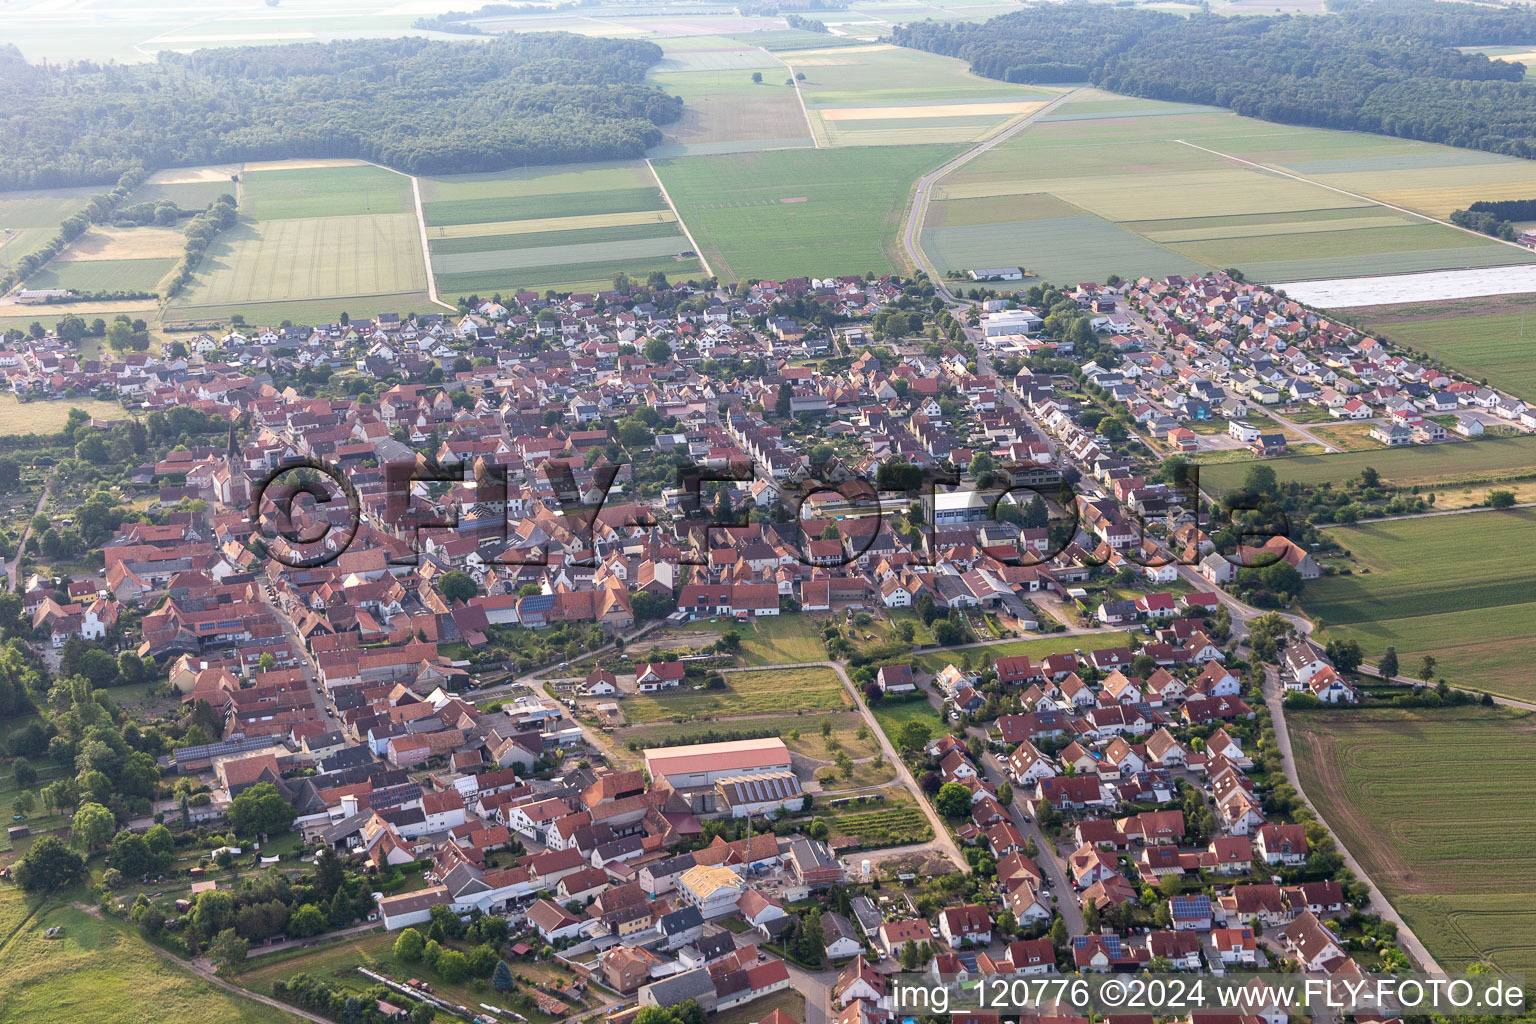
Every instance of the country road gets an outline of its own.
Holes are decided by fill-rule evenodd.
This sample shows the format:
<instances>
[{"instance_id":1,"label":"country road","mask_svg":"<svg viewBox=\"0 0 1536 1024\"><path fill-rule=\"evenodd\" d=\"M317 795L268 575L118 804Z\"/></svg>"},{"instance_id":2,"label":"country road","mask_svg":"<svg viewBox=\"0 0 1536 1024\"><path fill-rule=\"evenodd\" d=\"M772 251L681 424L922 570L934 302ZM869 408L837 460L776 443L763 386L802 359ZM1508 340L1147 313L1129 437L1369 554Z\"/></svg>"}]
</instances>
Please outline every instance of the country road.
<instances>
[{"instance_id":1,"label":"country road","mask_svg":"<svg viewBox=\"0 0 1536 1024\"><path fill-rule=\"evenodd\" d=\"M941 296L950 303L958 301L921 246L920 239L932 187L940 180L970 161L1012 137L1082 89L1078 87L1061 94L1034 111L919 179L914 189L903 230L902 242L911 265L927 274Z\"/></svg>"}]
</instances>

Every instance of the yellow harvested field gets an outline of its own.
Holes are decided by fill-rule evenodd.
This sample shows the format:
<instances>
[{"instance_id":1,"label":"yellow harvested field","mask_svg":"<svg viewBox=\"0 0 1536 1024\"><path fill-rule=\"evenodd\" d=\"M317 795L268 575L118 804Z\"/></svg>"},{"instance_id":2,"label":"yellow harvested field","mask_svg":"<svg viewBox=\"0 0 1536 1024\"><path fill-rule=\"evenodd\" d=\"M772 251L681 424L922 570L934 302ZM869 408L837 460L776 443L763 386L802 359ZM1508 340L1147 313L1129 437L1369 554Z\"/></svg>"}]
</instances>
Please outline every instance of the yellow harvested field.
<instances>
[{"instance_id":1,"label":"yellow harvested field","mask_svg":"<svg viewBox=\"0 0 1536 1024\"><path fill-rule=\"evenodd\" d=\"M142 299L105 302L91 301L67 303L25 304L12 302L0 303L0 316L6 317L35 316L41 321L50 325L63 315L72 313L82 315L88 320L97 315L105 315L104 311L112 313L145 313L157 310L160 302L154 299Z\"/></svg>"},{"instance_id":2,"label":"yellow harvested field","mask_svg":"<svg viewBox=\"0 0 1536 1024\"><path fill-rule=\"evenodd\" d=\"M570 230L595 227L603 227L651 223L670 223L677 219L670 209L651 211L637 211L509 221L433 226L427 228L428 238L455 238Z\"/></svg>"},{"instance_id":3,"label":"yellow harvested field","mask_svg":"<svg viewBox=\"0 0 1536 1024\"><path fill-rule=\"evenodd\" d=\"M807 57L793 53L778 55L794 69L809 67L857 66L860 62L850 57L841 57L832 55Z\"/></svg>"},{"instance_id":4,"label":"yellow harvested field","mask_svg":"<svg viewBox=\"0 0 1536 1024\"><path fill-rule=\"evenodd\" d=\"M1491 56L1490 59L1521 63L1531 63L1536 62L1536 50L1530 50L1524 52Z\"/></svg>"},{"instance_id":5,"label":"yellow harvested field","mask_svg":"<svg viewBox=\"0 0 1536 1024\"><path fill-rule=\"evenodd\" d=\"M343 158L320 158L318 159L304 159L248 162L243 165L244 172L253 172L275 170L292 170L327 167L359 166L368 163L362 160Z\"/></svg>"},{"instance_id":6,"label":"yellow harvested field","mask_svg":"<svg viewBox=\"0 0 1536 1024\"><path fill-rule=\"evenodd\" d=\"M1361 191L1380 201L1418 211L1440 218L1448 217L1455 209L1464 209L1474 202L1482 200L1492 201L1536 198L1536 181L1487 185L1466 184L1424 188Z\"/></svg>"},{"instance_id":7,"label":"yellow harvested field","mask_svg":"<svg viewBox=\"0 0 1536 1024\"><path fill-rule=\"evenodd\" d=\"M787 53L782 55L787 62L792 64L801 62L801 57L875 52L892 50L898 48L890 44L873 44L867 45L800 50Z\"/></svg>"},{"instance_id":8,"label":"yellow harvested field","mask_svg":"<svg viewBox=\"0 0 1536 1024\"><path fill-rule=\"evenodd\" d=\"M238 173L240 166L227 165L185 168L156 172L147 179L147 184L183 184L216 181L229 181L232 174Z\"/></svg>"},{"instance_id":9,"label":"yellow harvested field","mask_svg":"<svg viewBox=\"0 0 1536 1024\"><path fill-rule=\"evenodd\" d=\"M986 115L1009 116L1031 113L1045 105L1043 101L1003 101L988 102L878 107L854 107L822 109L816 112L823 118L830 121L847 121L919 118L937 118Z\"/></svg>"},{"instance_id":10,"label":"yellow harvested field","mask_svg":"<svg viewBox=\"0 0 1536 1024\"><path fill-rule=\"evenodd\" d=\"M147 226L127 228L95 226L76 239L64 258L73 261L85 261L166 258L178 259L183 255L187 237L177 228Z\"/></svg>"}]
</instances>

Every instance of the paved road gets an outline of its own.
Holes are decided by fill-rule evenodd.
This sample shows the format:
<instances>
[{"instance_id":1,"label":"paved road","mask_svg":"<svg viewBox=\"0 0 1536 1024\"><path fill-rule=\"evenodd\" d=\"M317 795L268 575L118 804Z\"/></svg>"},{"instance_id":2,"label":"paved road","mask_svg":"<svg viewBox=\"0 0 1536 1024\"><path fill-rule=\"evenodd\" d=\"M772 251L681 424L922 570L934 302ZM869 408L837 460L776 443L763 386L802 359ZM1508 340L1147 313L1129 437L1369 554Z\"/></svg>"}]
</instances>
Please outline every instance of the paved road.
<instances>
[{"instance_id":1,"label":"paved road","mask_svg":"<svg viewBox=\"0 0 1536 1024\"><path fill-rule=\"evenodd\" d=\"M1071 936L1087 935L1088 931L1063 859L1058 855L1054 842L1044 832L1034 818L1033 810L1027 803L1022 787L1016 787L1011 810L1015 824L1025 836L1033 838L1039 850L1036 861L1051 882L1056 908L1060 913ZM989 751L982 757L982 768L988 780L996 783L1008 779L1005 767L999 758Z\"/></svg>"},{"instance_id":2,"label":"paved road","mask_svg":"<svg viewBox=\"0 0 1536 1024\"><path fill-rule=\"evenodd\" d=\"M1371 903L1382 917L1396 925L1400 944L1424 972L1439 973L1443 970L1417 936L1385 897L1374 881L1335 832L1336 843L1346 864L1369 890ZM1265 701L1273 721L1287 779L1319 820L1325 822L1326 818L1308 796L1299 779L1286 720L1283 700L1284 690L1278 679L1278 669L1266 665L1263 688Z\"/></svg>"},{"instance_id":3,"label":"paved road","mask_svg":"<svg viewBox=\"0 0 1536 1024\"><path fill-rule=\"evenodd\" d=\"M1260 411L1278 422L1283 427L1299 435L1308 441L1322 446L1325 452L1334 453L1341 451L1339 447L1312 432L1307 426L1287 418L1270 408L1264 407Z\"/></svg>"},{"instance_id":4,"label":"paved road","mask_svg":"<svg viewBox=\"0 0 1536 1024\"><path fill-rule=\"evenodd\" d=\"M810 972L785 959L784 962L793 987L805 996L805 1024L827 1024L831 1018L831 989L836 980L836 971Z\"/></svg>"},{"instance_id":5,"label":"paved road","mask_svg":"<svg viewBox=\"0 0 1536 1024\"><path fill-rule=\"evenodd\" d=\"M981 154L1000 144L1030 125L1082 89L1078 88L1064 92L1043 106L919 179L915 187L903 231L902 242L911 264L927 274L940 295L948 302L958 301L921 246L920 238L932 187L940 180Z\"/></svg>"},{"instance_id":6,"label":"paved road","mask_svg":"<svg viewBox=\"0 0 1536 1024\"><path fill-rule=\"evenodd\" d=\"M320 680L317 667L307 647L290 619L271 597L263 580L258 586L262 601L273 613L282 626L287 641L299 655L299 666L304 676L313 703L321 720L330 722L334 725L337 720L328 717L329 698Z\"/></svg>"}]
</instances>

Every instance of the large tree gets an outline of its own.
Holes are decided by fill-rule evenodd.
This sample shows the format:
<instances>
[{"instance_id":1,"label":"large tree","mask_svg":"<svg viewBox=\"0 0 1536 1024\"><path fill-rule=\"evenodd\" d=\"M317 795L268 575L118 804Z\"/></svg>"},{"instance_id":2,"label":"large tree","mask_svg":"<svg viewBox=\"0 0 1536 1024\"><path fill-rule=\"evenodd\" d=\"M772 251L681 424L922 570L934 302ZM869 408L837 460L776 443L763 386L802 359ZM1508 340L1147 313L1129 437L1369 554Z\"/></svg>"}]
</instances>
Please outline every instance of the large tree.
<instances>
[{"instance_id":1,"label":"large tree","mask_svg":"<svg viewBox=\"0 0 1536 1024\"><path fill-rule=\"evenodd\" d=\"M86 874L85 860L56 836L46 835L37 840L16 864L15 875L17 883L27 892L48 891L80 881Z\"/></svg>"},{"instance_id":2,"label":"large tree","mask_svg":"<svg viewBox=\"0 0 1536 1024\"><path fill-rule=\"evenodd\" d=\"M295 813L271 783L259 783L243 791L231 801L228 813L228 820L238 834L249 835L260 833L271 835L286 832L291 828Z\"/></svg>"}]
</instances>

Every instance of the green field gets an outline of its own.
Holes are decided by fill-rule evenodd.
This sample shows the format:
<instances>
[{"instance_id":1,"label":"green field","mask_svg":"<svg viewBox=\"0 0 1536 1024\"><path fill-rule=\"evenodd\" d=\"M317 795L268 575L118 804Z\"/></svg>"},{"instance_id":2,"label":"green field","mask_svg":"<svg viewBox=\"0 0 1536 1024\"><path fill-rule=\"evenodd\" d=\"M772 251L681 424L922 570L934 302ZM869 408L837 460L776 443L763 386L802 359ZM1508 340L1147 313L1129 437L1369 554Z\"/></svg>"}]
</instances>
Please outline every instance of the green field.
<instances>
[{"instance_id":1,"label":"green field","mask_svg":"<svg viewBox=\"0 0 1536 1024\"><path fill-rule=\"evenodd\" d=\"M621 273L642 279L657 269L678 280L703 277L703 266L696 258L679 256L690 247L669 209L652 174L643 162L626 161L529 169L501 174L478 174L424 178L421 185L436 284L444 296L550 287L570 291L612 288L613 279Z\"/></svg>"},{"instance_id":2,"label":"green field","mask_svg":"<svg viewBox=\"0 0 1536 1024\"><path fill-rule=\"evenodd\" d=\"M429 238L429 249L435 260L440 256L453 254L491 252L513 247L524 249L535 249L577 244L615 242L677 236L677 230L674 222L653 222L596 227L459 237Z\"/></svg>"},{"instance_id":3,"label":"green field","mask_svg":"<svg viewBox=\"0 0 1536 1024\"><path fill-rule=\"evenodd\" d=\"M1109 275L1189 273L1191 267L1240 268L1251 280L1286 281L1532 262L1536 255L1323 187L1331 186L1378 196L1362 180L1403 173L1429 175L1429 181L1450 180L1481 160L1444 147L1326 130L1284 127L1209 108L1131 99L1087 89L1023 131L944 178L934 189L936 218L929 219L922 243L940 270L1017 264L1059 283ZM1048 195L1097 222L1041 222L1032 218L982 220L964 209L949 217L942 207L1025 195ZM1420 202L1403 204L1440 216ZM1497 159L1503 167L1530 162ZM1402 201L1383 192L1382 202Z\"/></svg>"},{"instance_id":4,"label":"green field","mask_svg":"<svg viewBox=\"0 0 1536 1024\"><path fill-rule=\"evenodd\" d=\"M670 54L648 74L647 81L685 100L683 116L676 122L663 128L663 142L649 151L651 157L701 155L783 148L811 147L811 132L794 88L786 85L787 71L777 60L761 51L737 47L714 51L687 51ZM749 67L761 70L764 80L761 84L751 82ZM711 66L723 62L731 65L727 70Z\"/></svg>"},{"instance_id":5,"label":"green field","mask_svg":"<svg viewBox=\"0 0 1536 1024\"><path fill-rule=\"evenodd\" d=\"M91 187L0 193L0 268L8 268L17 260L43 245L57 233L62 222L83 207L89 197L101 190Z\"/></svg>"},{"instance_id":6,"label":"green field","mask_svg":"<svg viewBox=\"0 0 1536 1024\"><path fill-rule=\"evenodd\" d=\"M424 291L425 273L415 217L404 214L371 214L253 221L242 214L237 225L217 235L198 267L192 284L175 300L178 306L213 306L319 298L346 299L350 297Z\"/></svg>"},{"instance_id":7,"label":"green field","mask_svg":"<svg viewBox=\"0 0 1536 1024\"><path fill-rule=\"evenodd\" d=\"M847 692L830 668L799 668L776 671L727 672L724 690L696 690L661 696L641 695L624 698L620 706L629 721L637 723L659 722L677 717L718 719L726 717L809 711L839 710L848 706Z\"/></svg>"},{"instance_id":8,"label":"green field","mask_svg":"<svg viewBox=\"0 0 1536 1024\"><path fill-rule=\"evenodd\" d=\"M408 313L441 311L441 307L433 306L423 291L284 301L232 302L220 305L192 306L176 306L165 311L167 319L227 319L232 313L241 313L250 323L265 324L279 323L284 319L310 324L335 322L343 311L357 317L370 316L382 312Z\"/></svg>"},{"instance_id":9,"label":"green field","mask_svg":"<svg viewBox=\"0 0 1536 1024\"><path fill-rule=\"evenodd\" d=\"M243 172L238 198L242 215L258 221L349 216L400 214L414 209L409 178L401 174L371 165L345 166L300 167L287 170L263 170Z\"/></svg>"},{"instance_id":10,"label":"green field","mask_svg":"<svg viewBox=\"0 0 1536 1024\"><path fill-rule=\"evenodd\" d=\"M295 1018L285 1012L226 992L167 961L117 920L104 920L53 900L0 947L0 1018L9 1021L89 1021L93 1024L143 1024L150 1021L174 1021L183 1024L285 1024ZM9 885L0 890L0 940L9 935L27 912L19 892ZM55 925L63 929L60 938L45 939L42 932Z\"/></svg>"},{"instance_id":11,"label":"green field","mask_svg":"<svg viewBox=\"0 0 1536 1024\"><path fill-rule=\"evenodd\" d=\"M978 666L989 666L996 658L1025 655L1039 661L1052 654L1069 653L1079 648L1086 652L1093 650L1129 646L1130 634L1123 631L1109 631L1095 634L1016 640L968 648L959 652L937 651L923 653L914 659L914 666L930 673L936 673L951 663L958 664L967 653Z\"/></svg>"},{"instance_id":12,"label":"green field","mask_svg":"<svg viewBox=\"0 0 1536 1024\"><path fill-rule=\"evenodd\" d=\"M27 287L34 289L67 289L78 292L113 291L153 292L158 290L159 282L176 266L178 259L148 259L51 261L27 280Z\"/></svg>"},{"instance_id":13,"label":"green field","mask_svg":"<svg viewBox=\"0 0 1536 1024\"><path fill-rule=\"evenodd\" d=\"M1527 768L1536 756L1536 725L1529 714L1479 708L1459 708L1424 712L1394 710L1294 713L1287 717L1303 787L1346 846L1362 863L1444 968L1456 971L1477 960L1490 960L1505 971L1536 971L1536 810L1536 779Z\"/></svg>"},{"instance_id":14,"label":"green field","mask_svg":"<svg viewBox=\"0 0 1536 1024\"><path fill-rule=\"evenodd\" d=\"M432 226L626 212L634 210L660 210L666 206L659 189L653 186L586 192L566 192L541 195L508 196L426 202L423 209L427 224Z\"/></svg>"},{"instance_id":15,"label":"green field","mask_svg":"<svg viewBox=\"0 0 1536 1024\"><path fill-rule=\"evenodd\" d=\"M906 266L900 254L899 227L914 180L955 154L949 146L917 146L902 148L791 150L655 161L656 169L714 271L723 281L873 272L896 272Z\"/></svg>"},{"instance_id":16,"label":"green field","mask_svg":"<svg viewBox=\"0 0 1536 1024\"><path fill-rule=\"evenodd\" d=\"M1398 486L1427 485L1446 486L1536 476L1536 436L1488 438L1428 446L1415 446L1379 451L1286 457L1263 460L1283 483L1292 481L1311 486L1355 477L1366 467L1374 467L1383 479ZM1240 487L1244 476L1254 460L1200 465L1200 484L1204 491L1214 494Z\"/></svg>"},{"instance_id":17,"label":"green field","mask_svg":"<svg viewBox=\"0 0 1536 1024\"><path fill-rule=\"evenodd\" d=\"M1512 509L1332 528L1328 536L1351 553L1353 571L1308 582L1303 597L1304 608L1331 634L1357 639L1369 657L1377 657L1389 644L1396 647L1403 672L1416 673L1419 659L1428 652L1437 658L1436 674L1456 683L1520 699L1536 698L1536 679L1528 672L1532 657L1536 657L1536 634L1529 628L1536 611L1536 567L1509 555L1524 548L1536 529L1536 510Z\"/></svg>"},{"instance_id":18,"label":"green field","mask_svg":"<svg viewBox=\"0 0 1536 1024\"><path fill-rule=\"evenodd\" d=\"M1485 380L1529 402L1536 402L1536 317L1528 316L1529 311L1536 311L1536 304L1522 309L1484 315L1457 310L1457 315L1366 324L1366 329L1395 343L1430 355L1475 380Z\"/></svg>"},{"instance_id":19,"label":"green field","mask_svg":"<svg viewBox=\"0 0 1536 1024\"><path fill-rule=\"evenodd\" d=\"M902 726L911 721L919 721L928 726L932 736L942 735L945 730L944 723L931 703L925 699L910 699L898 702L877 701L870 708L882 730L893 743Z\"/></svg>"}]
</instances>

